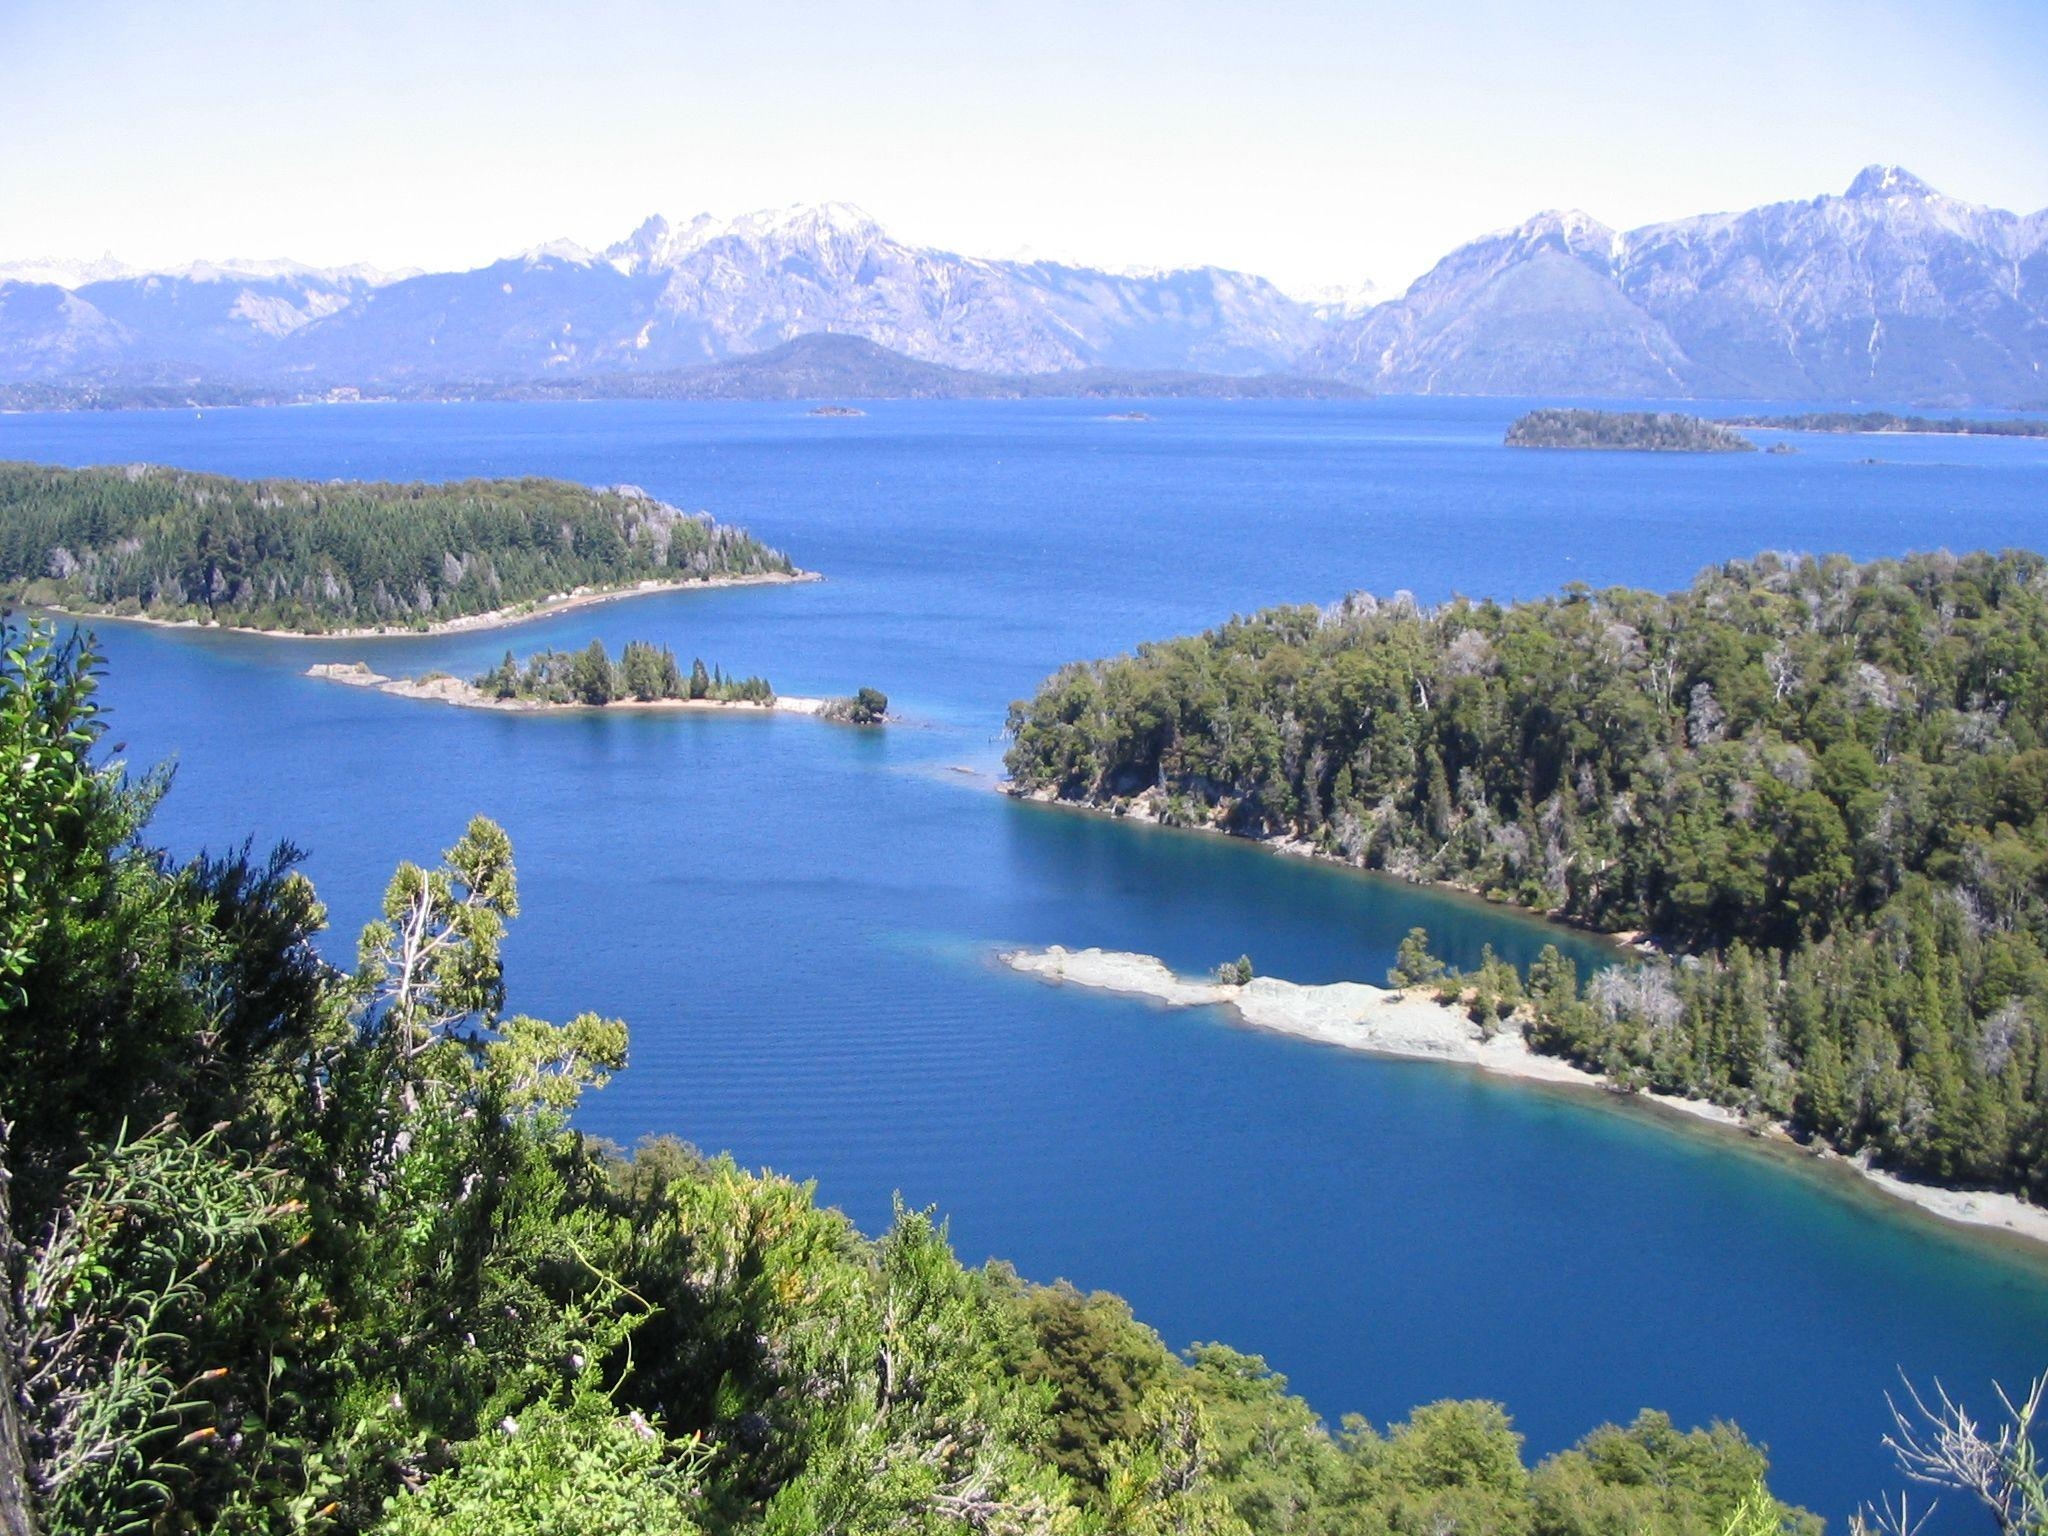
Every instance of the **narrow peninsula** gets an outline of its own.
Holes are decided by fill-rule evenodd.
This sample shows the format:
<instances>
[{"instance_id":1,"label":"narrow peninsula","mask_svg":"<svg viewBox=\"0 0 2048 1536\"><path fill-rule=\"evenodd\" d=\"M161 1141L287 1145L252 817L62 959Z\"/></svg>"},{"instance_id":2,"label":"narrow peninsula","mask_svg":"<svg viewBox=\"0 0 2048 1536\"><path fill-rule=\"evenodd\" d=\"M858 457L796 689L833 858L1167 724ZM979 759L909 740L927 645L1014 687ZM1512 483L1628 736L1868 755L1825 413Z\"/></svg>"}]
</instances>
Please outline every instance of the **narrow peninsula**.
<instances>
[{"instance_id":1,"label":"narrow peninsula","mask_svg":"<svg viewBox=\"0 0 2048 1536\"><path fill-rule=\"evenodd\" d=\"M1718 424L1726 427L1829 434L1919 434L2031 438L2048 438L2048 418L1975 419L1960 417L1934 418L1881 411L1861 412L1830 412L1726 418Z\"/></svg>"},{"instance_id":2,"label":"narrow peninsula","mask_svg":"<svg viewBox=\"0 0 2048 1536\"><path fill-rule=\"evenodd\" d=\"M763 676L734 677L697 659L686 674L670 647L629 640L616 660L597 639L586 647L574 651L544 650L518 662L509 650L498 667L467 681L444 672L399 679L376 672L365 662L318 664L308 669L307 676L405 697L469 707L524 712L605 708L768 711L808 715L862 726L881 724L887 719L888 696L867 686L846 697L801 697L778 694Z\"/></svg>"},{"instance_id":3,"label":"narrow peninsula","mask_svg":"<svg viewBox=\"0 0 2048 1536\"><path fill-rule=\"evenodd\" d=\"M1509 447L1699 453L1750 452L1756 445L1729 427L1690 415L1658 412L1619 412L1581 409L1538 409L1519 418L1510 426L1504 442Z\"/></svg>"},{"instance_id":4,"label":"narrow peninsula","mask_svg":"<svg viewBox=\"0 0 2048 1536\"><path fill-rule=\"evenodd\" d=\"M1778 1142L1790 1149L1798 1145L1786 1123L1746 1115L1712 1100L1623 1085L1608 1076L1547 1052L1544 1022L1529 990L1498 960L1468 978L1429 958L1425 933L1416 929L1404 946L1404 959L1422 974L1394 970L1386 987L1351 981L1308 985L1252 974L1248 960L1233 962L1208 979L1183 978L1153 955L1058 946L1001 953L1002 964L1039 980L1146 998L1169 1008L1226 1007L1250 1027L1358 1052L1467 1067L1505 1078L1600 1092L1711 1126ZM1938 1219L2048 1245L2048 1209L2009 1192L1946 1189L1899 1177L1873 1165L1868 1153L1848 1160L1810 1143L1831 1164L1891 1197ZM1540 969L1553 977L1563 962L1552 957Z\"/></svg>"},{"instance_id":5,"label":"narrow peninsula","mask_svg":"<svg viewBox=\"0 0 2048 1536\"><path fill-rule=\"evenodd\" d=\"M1768 556L1709 569L1678 594L1583 589L1515 605L1458 600L1433 608L1358 594L1331 608L1278 608L1109 661L1066 667L1010 712L1012 793L1182 826L1227 832L1415 880L1442 882L1613 935L1655 934L1659 955L1582 980L1554 958L1495 992L1532 1013L1531 1045L1625 1087L1708 1101L1894 1174L1944 1188L2048 1198L2048 684L2048 558L2014 552L1877 561Z\"/></svg>"},{"instance_id":6,"label":"narrow peninsula","mask_svg":"<svg viewBox=\"0 0 2048 1536\"><path fill-rule=\"evenodd\" d=\"M63 612L304 636L341 636L479 628L613 598L694 587L806 579L788 557L740 530L665 504L635 487L592 488L549 478L470 480L443 484L248 480L143 465L78 470L14 462L0 465L0 601Z\"/></svg>"}]
</instances>

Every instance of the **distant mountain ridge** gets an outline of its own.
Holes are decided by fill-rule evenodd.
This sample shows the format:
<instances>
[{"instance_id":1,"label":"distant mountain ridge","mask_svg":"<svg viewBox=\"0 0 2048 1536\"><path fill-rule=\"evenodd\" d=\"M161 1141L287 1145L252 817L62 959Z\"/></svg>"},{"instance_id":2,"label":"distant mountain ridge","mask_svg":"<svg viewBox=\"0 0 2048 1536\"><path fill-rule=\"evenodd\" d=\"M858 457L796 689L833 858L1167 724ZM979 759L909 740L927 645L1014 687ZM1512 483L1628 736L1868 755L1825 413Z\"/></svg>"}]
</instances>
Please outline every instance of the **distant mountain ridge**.
<instances>
[{"instance_id":1,"label":"distant mountain ridge","mask_svg":"<svg viewBox=\"0 0 2048 1536\"><path fill-rule=\"evenodd\" d=\"M1315 375L1385 392L1692 397L2026 405L2048 400L2048 210L2025 217L1945 197L1898 167L1870 166L1843 194L1617 232L1582 211L1551 211L1456 249L1400 297L1376 303L1370 287L1292 296L1262 277L1215 267L1115 272L1057 261L980 259L900 242L861 210L839 202L674 224L658 216L601 251L559 240L472 271L432 273L237 261L142 273L114 261L0 263L0 385L110 385L314 394L338 388L418 393L459 386L590 393L596 382L668 375L759 355L805 334L849 335L934 367L1013 378L1099 371L1241 376Z\"/></svg>"},{"instance_id":2,"label":"distant mountain ridge","mask_svg":"<svg viewBox=\"0 0 2048 1536\"><path fill-rule=\"evenodd\" d=\"M177 274L92 275L73 286L0 279L0 382L95 377L157 383L200 378L323 388L460 380L502 383L545 377L668 371L759 352L805 333L851 333L932 364L1017 375L1097 366L1249 375L1284 368L1319 335L1318 310L1259 278L1211 267L1126 275L1056 264L991 261L905 245L849 204L828 204L675 226L659 216L601 252L558 241L470 272L419 274L386 281L362 269L252 269L237 283Z\"/></svg>"},{"instance_id":3,"label":"distant mountain ridge","mask_svg":"<svg viewBox=\"0 0 2048 1536\"><path fill-rule=\"evenodd\" d=\"M1563 394L2028 404L2048 399L2048 210L2025 217L1948 198L1896 166L1869 166L1844 193L1616 232L1580 211L1548 212L1455 250L1397 300L1329 328L1306 366L1377 389L1406 392Z\"/></svg>"},{"instance_id":4,"label":"distant mountain ridge","mask_svg":"<svg viewBox=\"0 0 2048 1536\"><path fill-rule=\"evenodd\" d=\"M645 399L810 400L1101 398L1318 399L1364 396L1366 391L1333 378L1281 374L1229 375L1189 371L1086 368L1034 374L998 374L955 368L909 357L857 336L813 332L764 351L678 371L543 379L495 388L493 396L520 398L641 398Z\"/></svg>"}]
</instances>

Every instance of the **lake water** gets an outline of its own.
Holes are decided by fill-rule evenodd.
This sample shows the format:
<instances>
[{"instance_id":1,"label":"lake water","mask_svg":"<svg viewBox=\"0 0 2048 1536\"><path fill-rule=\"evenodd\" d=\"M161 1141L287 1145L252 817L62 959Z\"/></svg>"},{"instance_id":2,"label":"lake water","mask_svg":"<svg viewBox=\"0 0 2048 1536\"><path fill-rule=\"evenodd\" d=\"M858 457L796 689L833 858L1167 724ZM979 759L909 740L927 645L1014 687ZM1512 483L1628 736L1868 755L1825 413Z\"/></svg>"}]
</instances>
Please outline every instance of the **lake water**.
<instances>
[{"instance_id":1,"label":"lake water","mask_svg":"<svg viewBox=\"0 0 2048 1536\"><path fill-rule=\"evenodd\" d=\"M1774 547L1881 554L2045 543L2048 442L1805 437L1796 456L1547 455L1500 447L1515 401L1304 404L1159 402L1137 423L1085 402L874 405L859 419L812 419L800 406L619 404L408 406L0 417L0 457L83 463L147 461L244 474L402 478L529 473L634 485L747 526L828 577L822 584L633 599L479 636L315 644L105 625L113 731L131 761L180 764L157 834L176 849L289 836L307 848L344 957L394 862L444 848L480 810L513 834L526 906L509 951L514 1005L554 1018L592 1007L630 1020L634 1063L582 1116L587 1128L625 1142L660 1131L808 1178L871 1231L887 1220L892 1193L943 1210L962 1254L1121 1293L1175 1345L1214 1337L1263 1354L1325 1413L1388 1418L1445 1395L1500 1398L1539 1452L1650 1404L1688 1424L1729 1417L1772 1446L1778 1490L1840 1520L1896 1480L1879 1440L1900 1370L1978 1398L2048 1367L2048 1264L1895 1211L1820 1170L1590 1099L1258 1035L1219 1016L1046 987L992 964L1004 943L1137 948L1194 971L1247 951L1263 971L1301 981L1379 978L1412 923L1464 964L1486 943L1524 963L1555 933L1497 910L1222 841L1012 803L991 792L1005 707L1065 659L1110 653L1278 601L1331 602L1349 591L1535 596L1571 580L1676 587L1702 565ZM906 723L867 733L796 718L511 717L419 704L306 679L311 661L367 659L382 672L481 671L503 651L645 637L801 694L882 687Z\"/></svg>"}]
</instances>

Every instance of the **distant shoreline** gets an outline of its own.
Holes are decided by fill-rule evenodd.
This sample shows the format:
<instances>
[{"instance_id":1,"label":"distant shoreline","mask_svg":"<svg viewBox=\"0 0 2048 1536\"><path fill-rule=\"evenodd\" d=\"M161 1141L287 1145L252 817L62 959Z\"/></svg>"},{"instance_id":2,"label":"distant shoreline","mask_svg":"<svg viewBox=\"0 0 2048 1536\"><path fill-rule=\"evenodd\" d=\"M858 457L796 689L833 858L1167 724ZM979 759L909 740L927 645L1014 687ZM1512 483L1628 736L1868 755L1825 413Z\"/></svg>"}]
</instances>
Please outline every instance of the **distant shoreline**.
<instances>
[{"instance_id":1,"label":"distant shoreline","mask_svg":"<svg viewBox=\"0 0 2048 1536\"><path fill-rule=\"evenodd\" d=\"M1629 1092L1600 1074L1531 1050L1518 1029L1506 1028L1487 1038L1456 1006L1439 1002L1423 988L1397 991L1352 981L1308 986L1260 976L1243 985L1178 977L1157 957L1091 948L1074 952L1057 945L1045 949L1006 951L998 957L1006 967L1048 983L1073 985L1148 998L1169 1007L1226 1006L1252 1027L1365 1053L1467 1066L1496 1076L1605 1094L1632 1105L1648 1106L1802 1153L1819 1166L1842 1169L1895 1202L1946 1223L2025 1242L2036 1251L2048 1247L2048 1209L1999 1191L1951 1190L1902 1178L1867 1162L1805 1147L1778 1121L1754 1127L1733 1111L1706 1101L1653 1092Z\"/></svg>"},{"instance_id":2,"label":"distant shoreline","mask_svg":"<svg viewBox=\"0 0 2048 1536\"><path fill-rule=\"evenodd\" d=\"M315 632L239 626L195 619L167 619L144 615L123 615L65 608L47 604L37 605L40 610L75 622L102 621L177 630L199 630L280 639L310 641L419 638L508 627L607 602L660 594L757 585L779 585L823 580L818 572L796 570L669 581L647 580L623 587L580 588L534 602L435 622L424 626L373 626Z\"/></svg>"},{"instance_id":3,"label":"distant shoreline","mask_svg":"<svg viewBox=\"0 0 2048 1536\"><path fill-rule=\"evenodd\" d=\"M1840 410L1767 416L1757 415L1717 418L1722 427L1824 435L1949 436L2027 440L2048 439L2048 420L2021 415L1967 417L1961 416L1936 417L1879 410L1861 411Z\"/></svg>"},{"instance_id":4,"label":"distant shoreline","mask_svg":"<svg viewBox=\"0 0 2048 1536\"><path fill-rule=\"evenodd\" d=\"M485 693L473 683L451 676L424 678L392 678L378 673L362 662L315 664L305 676L400 697L464 708L523 713L682 711L728 711L819 716L828 702L822 697L777 696L767 704L745 700L689 699L617 699L605 704L558 702L528 698L499 698Z\"/></svg>"}]
</instances>

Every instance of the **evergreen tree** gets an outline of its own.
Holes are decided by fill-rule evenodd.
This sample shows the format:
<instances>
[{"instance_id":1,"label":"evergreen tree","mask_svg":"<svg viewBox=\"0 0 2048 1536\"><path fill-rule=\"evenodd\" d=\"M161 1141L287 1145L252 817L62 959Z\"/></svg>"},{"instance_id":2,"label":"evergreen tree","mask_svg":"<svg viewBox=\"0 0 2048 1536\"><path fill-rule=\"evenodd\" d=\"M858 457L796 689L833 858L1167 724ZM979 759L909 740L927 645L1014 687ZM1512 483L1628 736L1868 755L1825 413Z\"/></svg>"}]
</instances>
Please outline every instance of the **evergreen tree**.
<instances>
[{"instance_id":1,"label":"evergreen tree","mask_svg":"<svg viewBox=\"0 0 2048 1536\"><path fill-rule=\"evenodd\" d=\"M584 650L578 653L570 675L569 686L577 701L589 705L604 705L610 703L618 694L618 679L610 659L601 641L593 639Z\"/></svg>"},{"instance_id":2,"label":"evergreen tree","mask_svg":"<svg viewBox=\"0 0 2048 1536\"><path fill-rule=\"evenodd\" d=\"M1445 963L1430 952L1428 933L1420 926L1410 929L1398 947L1395 964L1388 973L1388 985L1396 989L1434 984L1445 976Z\"/></svg>"}]
</instances>

